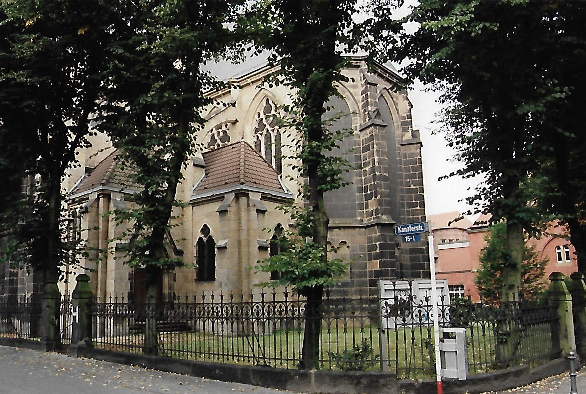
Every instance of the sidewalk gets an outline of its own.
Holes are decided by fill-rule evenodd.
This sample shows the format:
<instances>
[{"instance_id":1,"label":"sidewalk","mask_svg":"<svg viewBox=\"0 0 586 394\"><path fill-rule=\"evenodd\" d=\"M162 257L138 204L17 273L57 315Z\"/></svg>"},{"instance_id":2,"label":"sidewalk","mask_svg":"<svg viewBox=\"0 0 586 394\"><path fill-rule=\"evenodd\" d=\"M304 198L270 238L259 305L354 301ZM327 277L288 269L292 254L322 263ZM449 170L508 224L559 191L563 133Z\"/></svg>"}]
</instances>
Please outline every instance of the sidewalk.
<instances>
[{"instance_id":1,"label":"sidewalk","mask_svg":"<svg viewBox=\"0 0 586 394\"><path fill-rule=\"evenodd\" d=\"M518 394L540 394L544 393L551 394L570 394L570 381L569 372L565 372L565 373L547 378L541 381L536 382L530 385L499 392L488 392L482 394L507 394L511 393ZM577 394L586 394L586 368L582 368L578 373L577 380Z\"/></svg>"},{"instance_id":2,"label":"sidewalk","mask_svg":"<svg viewBox=\"0 0 586 394\"><path fill-rule=\"evenodd\" d=\"M287 392L242 384L221 382L202 378L169 373L91 359L73 358L60 354L39 352L26 349L0 346L0 394L124 394L147 393L174 394L226 394L230 393L259 394L283 394ZM499 392L487 392L483 394L570 394L570 373L566 372L526 386ZM577 393L586 394L586 368L582 368L577 377Z\"/></svg>"},{"instance_id":3,"label":"sidewalk","mask_svg":"<svg viewBox=\"0 0 586 394\"><path fill-rule=\"evenodd\" d=\"M91 359L73 358L60 354L39 352L27 349L0 346L0 394L127 394L144 393L171 394L230 394L234 393L255 394L282 394L286 392L242 384L221 382L202 378L163 372Z\"/></svg>"}]
</instances>

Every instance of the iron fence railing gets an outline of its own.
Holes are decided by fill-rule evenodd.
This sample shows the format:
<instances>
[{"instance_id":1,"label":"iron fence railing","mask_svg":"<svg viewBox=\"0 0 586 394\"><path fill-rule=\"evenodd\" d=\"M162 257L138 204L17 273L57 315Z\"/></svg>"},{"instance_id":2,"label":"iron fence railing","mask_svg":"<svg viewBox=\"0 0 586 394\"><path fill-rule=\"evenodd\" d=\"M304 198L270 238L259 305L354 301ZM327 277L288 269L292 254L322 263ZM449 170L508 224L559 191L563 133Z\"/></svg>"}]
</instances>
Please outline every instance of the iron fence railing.
<instances>
[{"instance_id":1,"label":"iron fence railing","mask_svg":"<svg viewBox=\"0 0 586 394\"><path fill-rule=\"evenodd\" d=\"M41 302L33 302L26 299L22 298L16 301L0 301L0 337L34 340L40 340L39 323L41 319Z\"/></svg>"},{"instance_id":2,"label":"iron fence railing","mask_svg":"<svg viewBox=\"0 0 586 394\"><path fill-rule=\"evenodd\" d=\"M456 299L449 307L451 314L450 325L466 328L468 360L469 371L473 373L485 372L489 370L524 364L533 367L544 363L560 355L559 346L556 346L559 319L556 306L546 301L536 302L525 301L519 302L511 302L501 305L495 305L470 302L466 299Z\"/></svg>"},{"instance_id":3,"label":"iron fence railing","mask_svg":"<svg viewBox=\"0 0 586 394\"><path fill-rule=\"evenodd\" d=\"M60 304L60 313L59 326L61 342L62 345L68 345L71 343L73 331L74 324L77 320L77 308L69 297L63 297Z\"/></svg>"},{"instance_id":4,"label":"iron fence railing","mask_svg":"<svg viewBox=\"0 0 586 394\"><path fill-rule=\"evenodd\" d=\"M173 302L154 304L132 304L121 298L113 298L105 302L95 302L92 309L93 339L94 346L105 349L135 353L152 352L144 341L150 331L156 333L156 354L180 359L270 366L280 368L298 368L304 339L306 301L287 292L251 294L205 294L177 299ZM435 368L432 306L429 297L418 298L414 296L380 300L369 298L325 298L321 308L320 365L325 369L364 370L383 370L392 372L402 377L417 377L433 375ZM559 355L553 334L558 320L555 308L546 303L510 303L505 306L474 304L465 299L457 299L448 304L442 297L439 308L440 327L466 327L466 336L469 372L476 373L521 364L538 365Z\"/></svg>"},{"instance_id":5,"label":"iron fence railing","mask_svg":"<svg viewBox=\"0 0 586 394\"><path fill-rule=\"evenodd\" d=\"M138 304L116 297L104 301L95 300L91 303L90 316L93 346L103 349L140 354L145 353L187 360L259 365L293 369L298 368L304 341L307 301L293 293L274 291L245 294L205 294L176 298L173 302ZM320 367L326 369L390 371L401 377L420 377L434 375L435 363L432 304L429 297L403 291L383 300L372 298L337 298L326 296L321 306ZM559 321L555 307L546 302L534 303L525 302L491 305L476 303L460 298L449 300L440 296L439 321L441 327L465 327L469 374L524 364L535 366L559 356ZM41 303L22 299L15 302L0 302L0 337L40 340ZM60 304L59 332L61 344L67 345L73 340L75 323L79 320L78 311L71 300L64 298Z\"/></svg>"}]
</instances>

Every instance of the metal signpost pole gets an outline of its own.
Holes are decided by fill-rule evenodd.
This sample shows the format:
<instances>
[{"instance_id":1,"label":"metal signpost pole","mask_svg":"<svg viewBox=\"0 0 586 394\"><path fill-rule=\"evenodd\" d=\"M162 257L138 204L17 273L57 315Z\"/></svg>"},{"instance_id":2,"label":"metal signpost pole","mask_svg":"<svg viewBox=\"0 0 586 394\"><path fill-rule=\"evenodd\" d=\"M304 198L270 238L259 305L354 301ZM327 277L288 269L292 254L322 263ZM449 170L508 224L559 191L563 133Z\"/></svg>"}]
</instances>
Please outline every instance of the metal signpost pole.
<instances>
[{"instance_id":1,"label":"metal signpost pole","mask_svg":"<svg viewBox=\"0 0 586 394\"><path fill-rule=\"evenodd\" d=\"M578 394L577 391L577 386L576 377L577 377L575 361L576 361L576 356L574 352L570 352L568 358L570 362L570 394Z\"/></svg>"},{"instance_id":2,"label":"metal signpost pole","mask_svg":"<svg viewBox=\"0 0 586 394\"><path fill-rule=\"evenodd\" d=\"M438 299L436 282L435 261L435 254L431 224L430 222L428 225L428 244L430 260L431 286L432 310L433 316L434 336L435 358L437 390L437 394L443 394L443 386L441 374L440 337Z\"/></svg>"}]
</instances>

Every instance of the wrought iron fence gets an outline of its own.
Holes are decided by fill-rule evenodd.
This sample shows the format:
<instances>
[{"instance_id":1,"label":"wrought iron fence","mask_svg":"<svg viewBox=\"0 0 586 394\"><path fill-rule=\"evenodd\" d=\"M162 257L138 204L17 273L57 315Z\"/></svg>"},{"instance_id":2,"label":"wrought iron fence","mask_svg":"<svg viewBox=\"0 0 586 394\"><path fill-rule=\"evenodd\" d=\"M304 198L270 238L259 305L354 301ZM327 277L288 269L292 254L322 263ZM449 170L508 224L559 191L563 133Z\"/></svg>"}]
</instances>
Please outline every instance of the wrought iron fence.
<instances>
[{"instance_id":1,"label":"wrought iron fence","mask_svg":"<svg viewBox=\"0 0 586 394\"><path fill-rule=\"evenodd\" d=\"M0 337L36 340L40 340L39 325L41 314L41 302L33 302L25 298L21 298L17 300L5 301L0 301Z\"/></svg>"},{"instance_id":2,"label":"wrought iron fence","mask_svg":"<svg viewBox=\"0 0 586 394\"><path fill-rule=\"evenodd\" d=\"M449 306L451 315L449 325L466 328L469 371L475 373L485 372L489 370L524 364L533 367L544 363L560 355L559 347L556 343L559 332L559 319L556 306L544 300L537 302L533 301L511 302L500 305L477 303L473 303L466 299L458 299Z\"/></svg>"},{"instance_id":3,"label":"wrought iron fence","mask_svg":"<svg viewBox=\"0 0 586 394\"><path fill-rule=\"evenodd\" d=\"M253 294L201 294L157 304L133 304L122 298L111 298L107 302L95 301L91 309L92 340L95 347L123 352L156 354L181 359L271 366L281 368L297 368L301 357L305 328L305 311L308 306L304 299L285 291ZM418 295L404 289L388 299L358 298L353 299L326 297L321 307L320 366L326 369L363 370L386 370L403 377L419 377L432 375L435 371L432 304L429 297ZM442 296L439 307L439 322L442 327L465 327L469 373L477 373L520 364L536 366L560 355L556 345L559 323L555 307L547 303L511 303L500 305L475 304L466 299L448 300ZM0 302L0 337L40 340L41 303L20 298L17 302ZM61 300L59 324L62 344L71 343L77 311L70 299ZM156 339L149 345L148 337Z\"/></svg>"},{"instance_id":4,"label":"wrought iron fence","mask_svg":"<svg viewBox=\"0 0 586 394\"><path fill-rule=\"evenodd\" d=\"M16 338L37 341L41 339L41 329L40 325L42 314L42 303L37 301L32 301L28 298L22 297L16 300L0 302L0 337L7 338ZM69 298L63 297L59 305L59 323L58 321L60 344L66 346L71 343L72 333L75 317L76 319L76 309Z\"/></svg>"},{"instance_id":5,"label":"wrought iron fence","mask_svg":"<svg viewBox=\"0 0 586 394\"><path fill-rule=\"evenodd\" d=\"M77 310L70 297L63 297L60 304L60 311L59 328L60 332L61 344L66 346L70 344L72 339L73 330L74 322L77 321Z\"/></svg>"},{"instance_id":6,"label":"wrought iron fence","mask_svg":"<svg viewBox=\"0 0 586 394\"><path fill-rule=\"evenodd\" d=\"M288 292L251 294L205 294L177 299L173 302L144 304L133 304L122 298L113 298L105 302L95 301L92 310L93 342L96 347L123 352L156 354L181 359L270 366L281 368L297 368L300 360L305 330L305 311L308 306L305 300ZM430 298L407 293L384 300L369 298L325 298L321 310L320 363L323 369L364 370L387 370L403 377L419 377L432 375L435 371L432 305ZM474 304L467 300L457 299L449 303L442 297L439 308L439 322L442 327L465 327L466 333L469 371L475 373L521 364L538 365L560 354L553 344L557 320L556 309L546 303L513 303L501 306L496 305ZM149 343L148 337L155 338L155 344Z\"/></svg>"}]
</instances>

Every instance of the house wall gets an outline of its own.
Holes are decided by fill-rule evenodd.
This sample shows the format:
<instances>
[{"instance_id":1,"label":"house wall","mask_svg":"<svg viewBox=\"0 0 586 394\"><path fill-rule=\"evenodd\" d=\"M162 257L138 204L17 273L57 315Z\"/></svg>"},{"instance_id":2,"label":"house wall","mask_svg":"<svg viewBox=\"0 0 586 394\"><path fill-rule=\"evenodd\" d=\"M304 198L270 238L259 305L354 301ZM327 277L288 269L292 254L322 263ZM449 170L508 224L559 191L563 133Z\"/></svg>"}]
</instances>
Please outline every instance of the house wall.
<instances>
[{"instance_id":1,"label":"house wall","mask_svg":"<svg viewBox=\"0 0 586 394\"><path fill-rule=\"evenodd\" d=\"M550 261L546 267L546 278L553 272L560 272L568 277L573 273L577 271L577 258L574 247L564 236L564 231L559 227L550 227L544 235L537 239L531 239L530 243L533 245L541 258L546 258ZM559 263L556 254L556 247L560 247L569 246L570 260L566 260L565 257Z\"/></svg>"},{"instance_id":2,"label":"house wall","mask_svg":"<svg viewBox=\"0 0 586 394\"><path fill-rule=\"evenodd\" d=\"M486 245L485 237L488 231L486 226L468 228L467 229L449 228L442 228L434 231L434 242L436 250L436 256L437 278L448 280L449 285L464 285L465 294L470 296L474 302L481 300L474 282L480 263L479 258L482 250ZM577 271L577 260L574 247L563 237L564 229L552 225L547 229L546 233L539 238L529 238L528 244L534 246L540 257L548 260L545 271L545 283L552 272L560 272L569 277L570 274ZM557 263L556 246L562 246L569 245L571 258L569 262ZM442 239L465 239L469 242L465 243L440 244Z\"/></svg>"}]
</instances>

